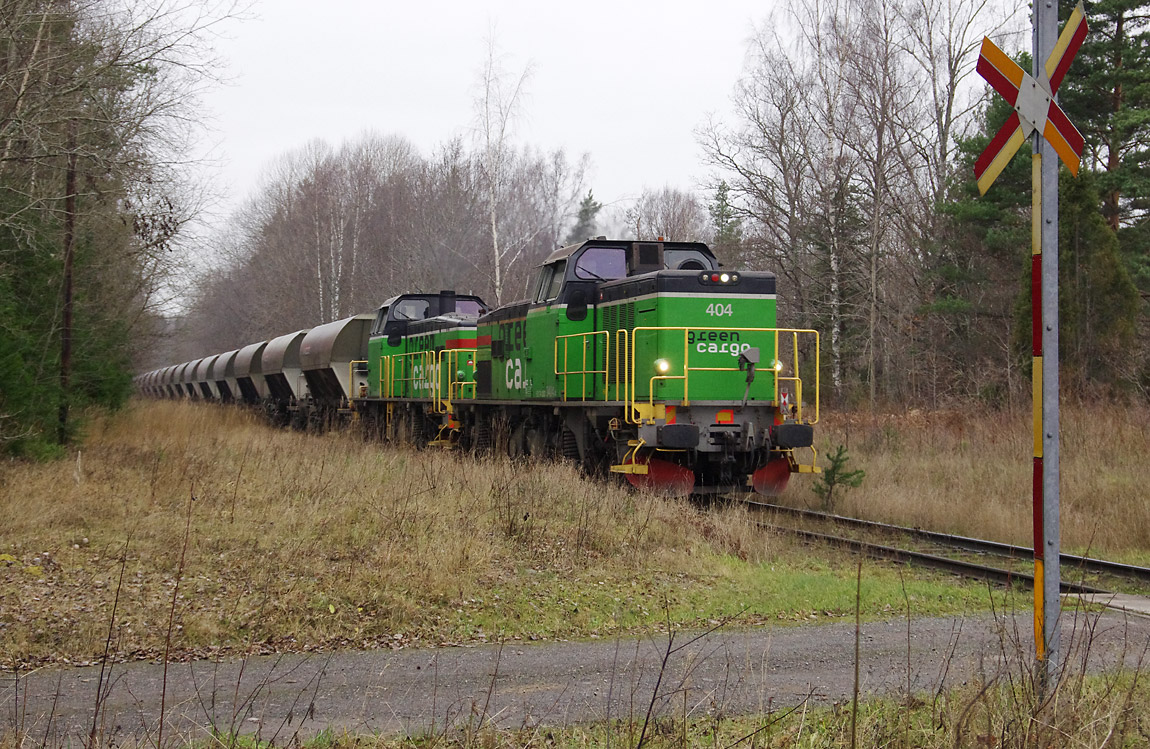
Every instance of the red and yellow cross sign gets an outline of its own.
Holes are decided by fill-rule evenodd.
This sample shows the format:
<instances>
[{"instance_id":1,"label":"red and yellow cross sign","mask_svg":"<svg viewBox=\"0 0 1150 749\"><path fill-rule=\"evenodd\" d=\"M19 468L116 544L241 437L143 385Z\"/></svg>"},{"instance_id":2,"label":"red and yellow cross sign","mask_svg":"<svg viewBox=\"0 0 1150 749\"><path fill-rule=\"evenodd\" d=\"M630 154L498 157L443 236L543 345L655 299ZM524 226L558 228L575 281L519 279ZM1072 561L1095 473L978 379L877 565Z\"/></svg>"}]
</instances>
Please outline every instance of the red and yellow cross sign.
<instances>
[{"instance_id":1,"label":"red and yellow cross sign","mask_svg":"<svg viewBox=\"0 0 1150 749\"><path fill-rule=\"evenodd\" d=\"M1078 174L1084 139L1053 98L1071 62L1082 44L1087 32L1083 6L1080 1L1063 30L1044 67L1044 76L1038 80L1028 74L988 39L984 38L976 69L1014 108L1014 112L994 137L975 164L975 172L980 194L984 194L1024 142L1036 130L1042 133L1074 175Z\"/></svg>"}]
</instances>

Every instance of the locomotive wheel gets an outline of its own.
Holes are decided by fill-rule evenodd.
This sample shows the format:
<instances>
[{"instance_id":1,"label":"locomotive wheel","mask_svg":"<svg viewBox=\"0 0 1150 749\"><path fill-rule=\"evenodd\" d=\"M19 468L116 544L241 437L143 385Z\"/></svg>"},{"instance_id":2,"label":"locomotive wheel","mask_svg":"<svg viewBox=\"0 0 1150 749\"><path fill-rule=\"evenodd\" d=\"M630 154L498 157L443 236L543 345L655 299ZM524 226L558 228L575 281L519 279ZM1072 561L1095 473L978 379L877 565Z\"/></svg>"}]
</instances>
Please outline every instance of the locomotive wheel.
<instances>
[{"instance_id":1,"label":"locomotive wheel","mask_svg":"<svg viewBox=\"0 0 1150 749\"><path fill-rule=\"evenodd\" d=\"M569 427L563 426L560 438L560 451L563 458L581 465L582 461L579 451L577 437Z\"/></svg>"},{"instance_id":2,"label":"locomotive wheel","mask_svg":"<svg viewBox=\"0 0 1150 749\"><path fill-rule=\"evenodd\" d=\"M524 439L527 454L533 457L540 458L546 457L549 452L548 436L544 428L538 427L530 427L525 430Z\"/></svg>"},{"instance_id":3,"label":"locomotive wheel","mask_svg":"<svg viewBox=\"0 0 1150 749\"><path fill-rule=\"evenodd\" d=\"M519 458L528 455L526 434L527 430L524 424L520 424L511 429L507 446L507 453L510 458Z\"/></svg>"},{"instance_id":4,"label":"locomotive wheel","mask_svg":"<svg viewBox=\"0 0 1150 749\"><path fill-rule=\"evenodd\" d=\"M412 418L412 414L408 408L398 409L393 418L393 438L396 443L403 445L409 445L413 443L415 432Z\"/></svg>"},{"instance_id":5,"label":"locomotive wheel","mask_svg":"<svg viewBox=\"0 0 1150 749\"><path fill-rule=\"evenodd\" d=\"M474 428L474 439L473 450L478 455L487 455L491 453L493 448L493 436L491 427L485 420Z\"/></svg>"}]
</instances>

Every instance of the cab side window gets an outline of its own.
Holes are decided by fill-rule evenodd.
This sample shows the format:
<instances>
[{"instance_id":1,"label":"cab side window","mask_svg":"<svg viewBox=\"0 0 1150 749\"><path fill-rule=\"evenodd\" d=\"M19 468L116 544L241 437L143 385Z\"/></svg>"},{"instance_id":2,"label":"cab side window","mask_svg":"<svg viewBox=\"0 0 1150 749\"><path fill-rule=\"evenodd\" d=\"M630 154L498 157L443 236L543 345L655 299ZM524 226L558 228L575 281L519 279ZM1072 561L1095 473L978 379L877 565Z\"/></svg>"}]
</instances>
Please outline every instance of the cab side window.
<instances>
[{"instance_id":1,"label":"cab side window","mask_svg":"<svg viewBox=\"0 0 1150 749\"><path fill-rule=\"evenodd\" d=\"M393 319L398 320L405 320L409 321L426 319L429 306L428 301L421 299L409 299L401 302L395 306L393 313Z\"/></svg>"},{"instance_id":2,"label":"cab side window","mask_svg":"<svg viewBox=\"0 0 1150 749\"><path fill-rule=\"evenodd\" d=\"M545 266L540 268L536 284L536 291L534 295L534 301L539 302L546 300L546 293L549 287L551 275L554 269L550 266Z\"/></svg>"},{"instance_id":3,"label":"cab side window","mask_svg":"<svg viewBox=\"0 0 1150 749\"><path fill-rule=\"evenodd\" d=\"M536 301L540 302L553 300L557 298L562 287L567 261L562 260L544 268Z\"/></svg>"},{"instance_id":4,"label":"cab side window","mask_svg":"<svg viewBox=\"0 0 1150 749\"><path fill-rule=\"evenodd\" d=\"M372 327L372 335L381 335L383 334L389 307L381 307L378 312Z\"/></svg>"}]
</instances>

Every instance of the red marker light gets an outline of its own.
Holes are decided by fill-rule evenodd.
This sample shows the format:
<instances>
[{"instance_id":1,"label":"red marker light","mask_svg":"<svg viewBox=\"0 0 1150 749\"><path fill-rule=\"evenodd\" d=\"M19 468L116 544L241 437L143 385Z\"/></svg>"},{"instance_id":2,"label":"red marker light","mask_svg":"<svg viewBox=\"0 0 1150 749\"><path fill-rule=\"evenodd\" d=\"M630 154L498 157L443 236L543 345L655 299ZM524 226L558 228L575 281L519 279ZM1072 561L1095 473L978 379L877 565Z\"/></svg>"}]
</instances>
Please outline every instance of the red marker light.
<instances>
[{"instance_id":1,"label":"red marker light","mask_svg":"<svg viewBox=\"0 0 1150 749\"><path fill-rule=\"evenodd\" d=\"M714 282L719 282L720 278L719 274L713 274L711 277L711 281Z\"/></svg>"}]
</instances>

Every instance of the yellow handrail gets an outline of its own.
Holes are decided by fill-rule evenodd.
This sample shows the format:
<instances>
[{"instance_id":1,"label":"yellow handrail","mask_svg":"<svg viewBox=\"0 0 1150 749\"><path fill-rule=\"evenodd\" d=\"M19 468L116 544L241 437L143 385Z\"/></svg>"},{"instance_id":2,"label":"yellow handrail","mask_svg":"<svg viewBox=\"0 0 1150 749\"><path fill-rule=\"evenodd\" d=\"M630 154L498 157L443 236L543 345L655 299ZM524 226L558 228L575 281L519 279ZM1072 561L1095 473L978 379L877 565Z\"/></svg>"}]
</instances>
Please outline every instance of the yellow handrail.
<instances>
[{"instance_id":1,"label":"yellow handrail","mask_svg":"<svg viewBox=\"0 0 1150 749\"><path fill-rule=\"evenodd\" d=\"M591 331L586 332L557 336L554 341L554 375L563 377L563 400L568 401L568 377L574 375L581 375L581 389L580 400L586 400L586 376L602 374L604 378L604 399L607 398L609 363L610 358L609 347L609 331ZM596 338L600 335L604 336L605 344L605 355L603 369L587 370L587 345L589 341L593 348L597 343ZM580 338L583 344L581 368L577 370L569 370L569 355L568 342L574 338ZM563 341L563 371L559 370L559 341Z\"/></svg>"},{"instance_id":2,"label":"yellow handrail","mask_svg":"<svg viewBox=\"0 0 1150 749\"><path fill-rule=\"evenodd\" d=\"M398 397L395 392L398 384L407 383L410 387L410 392L407 397L416 397L415 391L421 389L431 390L430 398L434 398L434 366L436 351L421 351L381 356L381 360L386 360L386 364L381 367L381 378L386 367L387 371L387 384L385 397ZM381 392L385 389L381 381ZM418 366L419 374L415 373Z\"/></svg>"},{"instance_id":3,"label":"yellow handrail","mask_svg":"<svg viewBox=\"0 0 1150 749\"><path fill-rule=\"evenodd\" d=\"M633 344L636 340L636 333L640 331L681 331L683 335L683 358L684 366L682 375L654 375L649 382L649 392L648 405L652 414L654 410L654 393L656 380L676 380L680 379L684 381L682 405L689 405L688 389L689 385L688 378L689 370L687 364L689 355L688 328L684 327L638 326L631 330L631 339ZM631 346L629 397L627 411L631 413L635 423L639 423L642 419L651 417L644 417L638 410L633 397L638 392L635 382L636 370L635 353L638 346Z\"/></svg>"},{"instance_id":4,"label":"yellow handrail","mask_svg":"<svg viewBox=\"0 0 1150 749\"><path fill-rule=\"evenodd\" d=\"M630 373L626 398L626 411L629 423L636 423L644 419L651 420L655 409L655 382L659 380L683 380L683 390L682 405L689 405L689 381L691 372L715 371L732 372L741 371L736 367L691 367L689 361L690 354L688 336L690 328L677 326L638 326L630 331L631 344L629 353ZM636 390L635 380L637 368L635 358L637 347L634 343L639 332L678 332L683 334L683 357L682 374L664 374L652 376L649 381L646 416L641 412L635 398ZM802 382L799 370L798 349L799 334L814 335L815 357L815 418L807 423L816 424L819 419L819 394L820 340L818 331L810 329L758 328L727 327L723 328L708 328L708 332L767 333L773 335L775 358L779 357L779 333L788 333L792 335L792 344L794 376L782 377L775 370L774 399L777 404L779 397L779 380L794 382L796 390L797 418L802 421Z\"/></svg>"},{"instance_id":5,"label":"yellow handrail","mask_svg":"<svg viewBox=\"0 0 1150 749\"><path fill-rule=\"evenodd\" d=\"M628 356L629 346L629 330L621 329L616 332L616 369L615 374L616 400L620 400L626 403L630 402L629 378L627 374L626 366L630 360ZM632 423L630 408L624 408L624 423ZM621 361L623 365L622 377L619 371ZM609 393L605 392L605 398L609 398ZM620 397L620 387L624 391Z\"/></svg>"},{"instance_id":6,"label":"yellow handrail","mask_svg":"<svg viewBox=\"0 0 1150 749\"><path fill-rule=\"evenodd\" d=\"M459 368L460 355L466 354L475 357L478 349L444 349L438 352L437 375L437 385L434 397L434 408L436 413L449 413L453 411L452 403L458 391L459 397L463 397L463 390L470 386L474 397L476 384L474 380L460 380L455 378ZM446 370L447 377L446 390L446 398L443 394L443 374Z\"/></svg>"}]
</instances>

